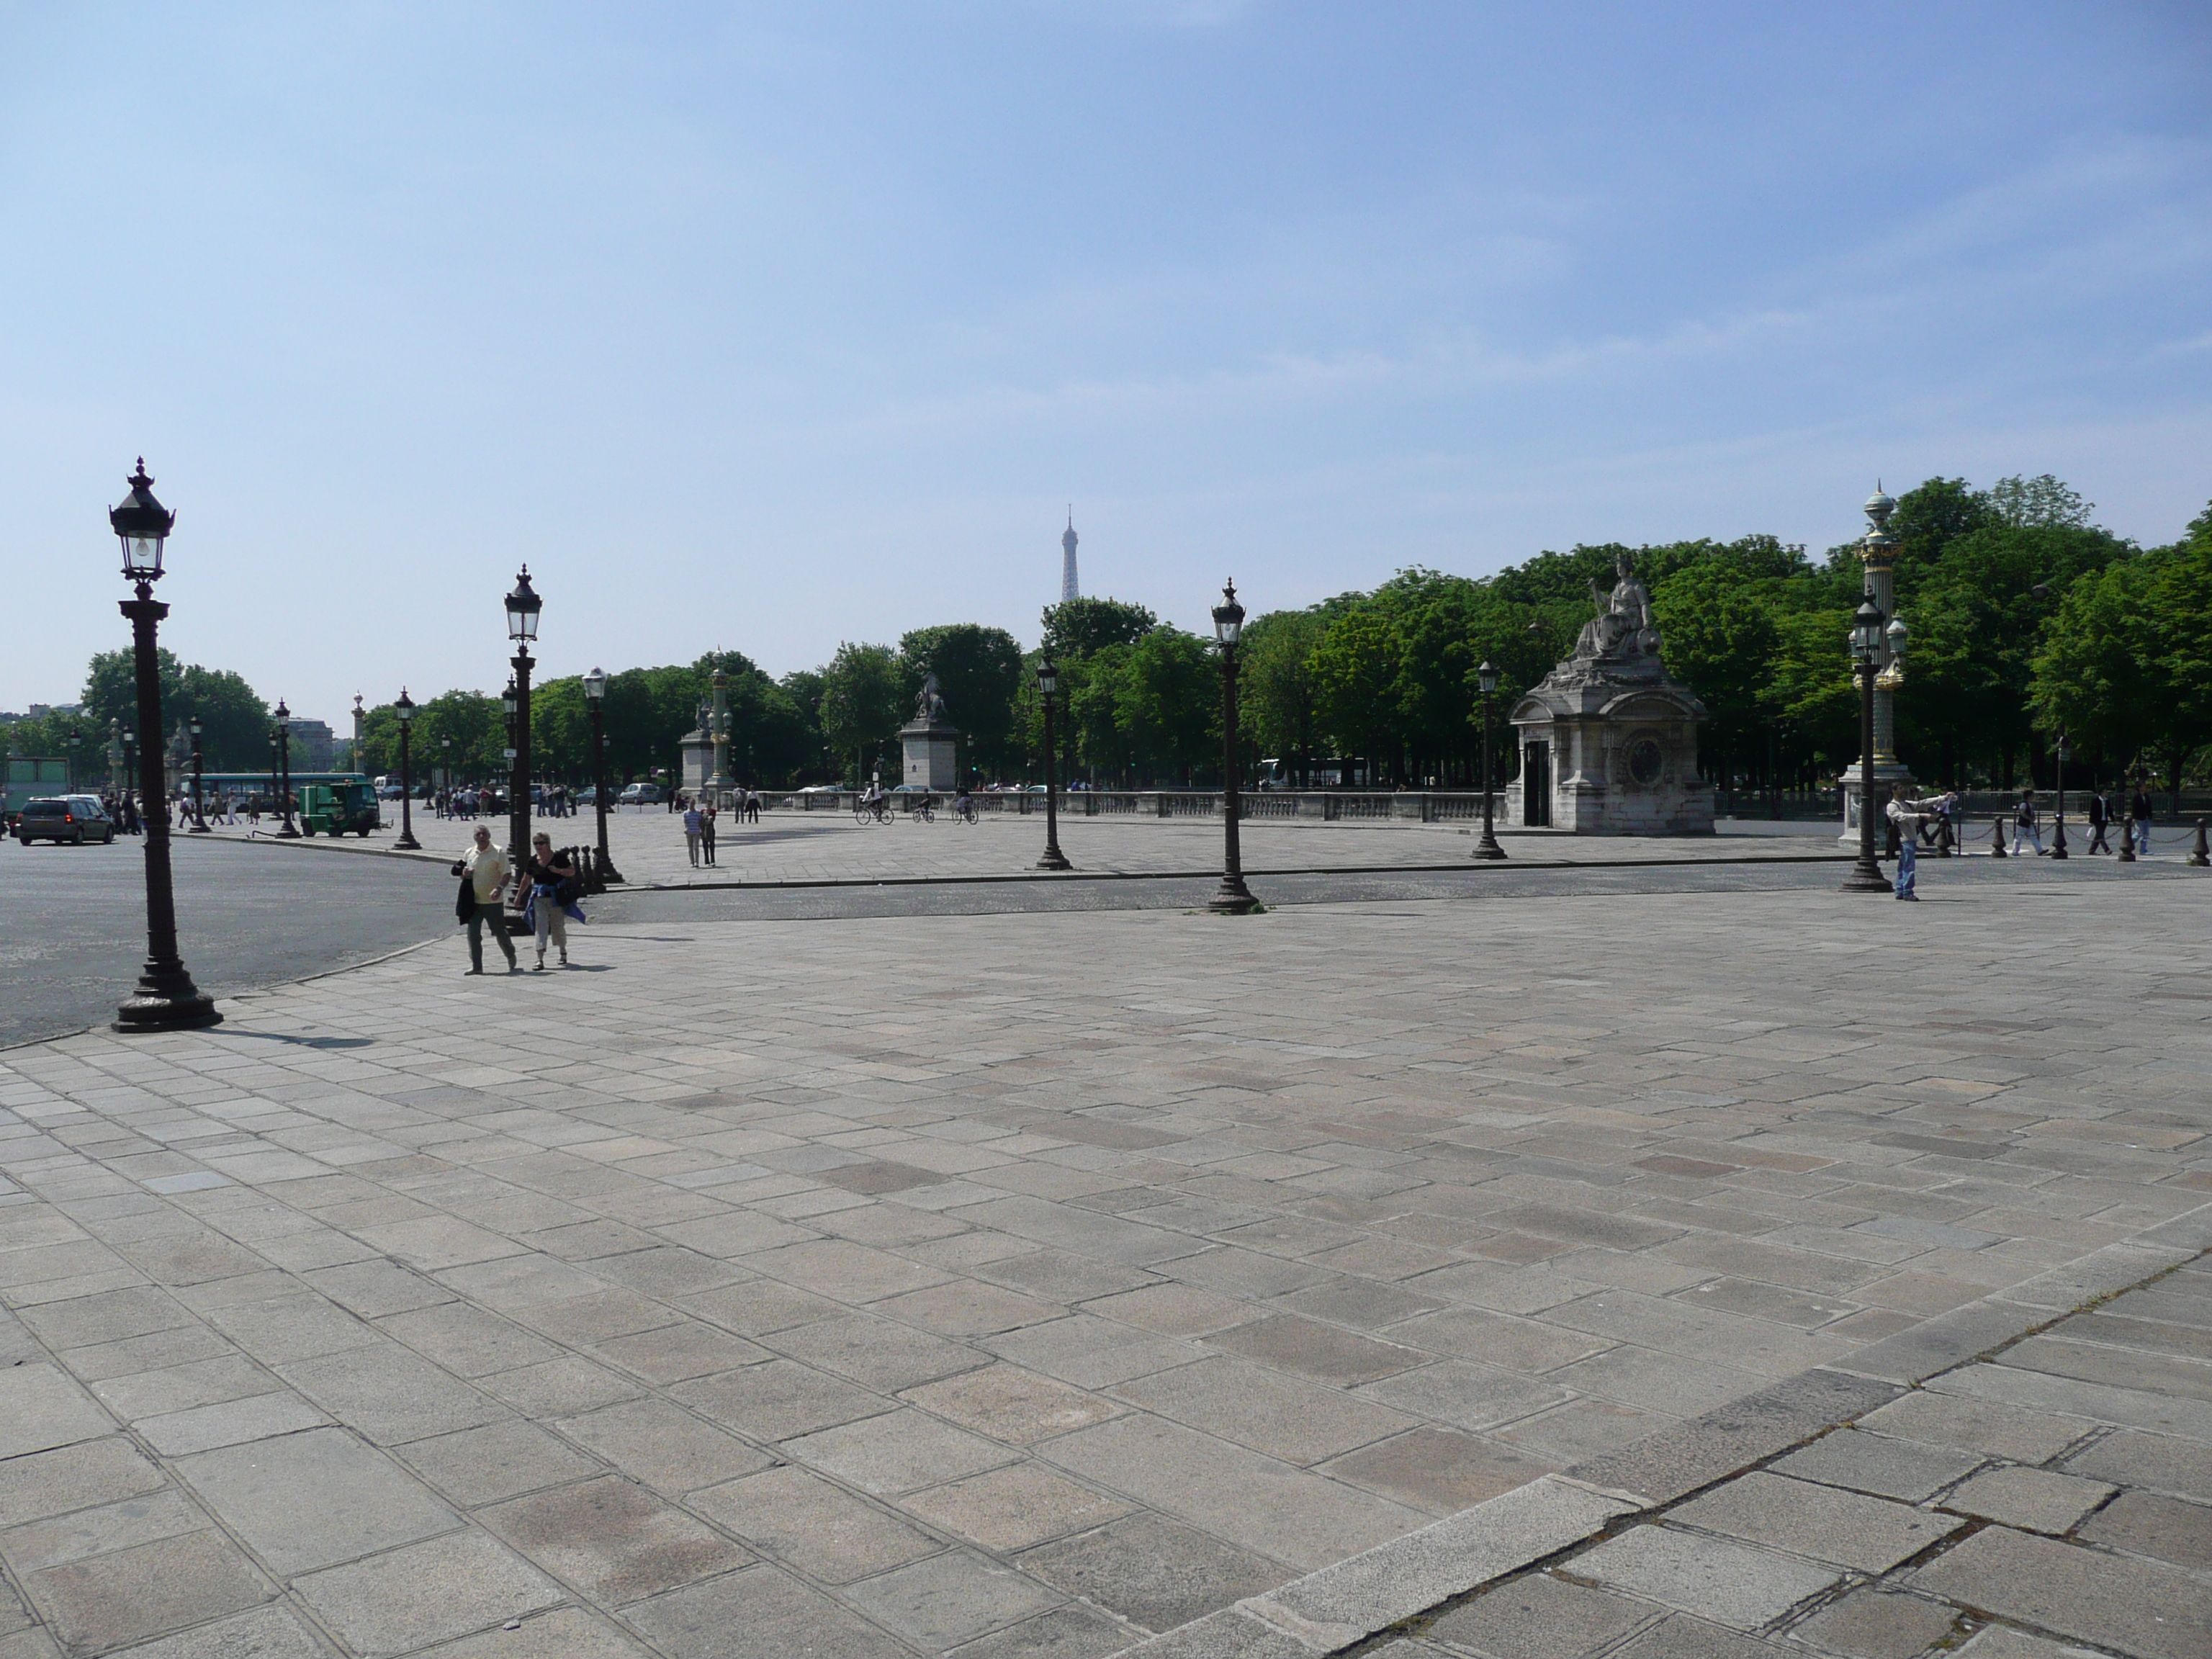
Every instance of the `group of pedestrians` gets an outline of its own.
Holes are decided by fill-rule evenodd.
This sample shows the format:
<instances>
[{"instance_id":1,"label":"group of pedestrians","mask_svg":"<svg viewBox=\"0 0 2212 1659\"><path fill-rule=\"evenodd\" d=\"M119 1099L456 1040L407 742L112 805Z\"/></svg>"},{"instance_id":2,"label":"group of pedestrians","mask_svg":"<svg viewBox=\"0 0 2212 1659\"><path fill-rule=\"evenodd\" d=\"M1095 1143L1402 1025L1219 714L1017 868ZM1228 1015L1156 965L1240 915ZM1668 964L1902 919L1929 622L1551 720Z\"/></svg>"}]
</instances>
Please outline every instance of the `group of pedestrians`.
<instances>
[{"instance_id":1,"label":"group of pedestrians","mask_svg":"<svg viewBox=\"0 0 2212 1659\"><path fill-rule=\"evenodd\" d=\"M2115 854L2107 839L2108 832L2117 829L2123 836L2123 844L2137 857L2150 856L2153 805L2146 788L2139 783L2126 805L2124 816L2119 810L2121 803L2099 788L2087 792L2085 811L2092 837L2085 854ZM2023 845L2032 847L2036 856L2049 856L2040 833L2040 818L2032 789L2024 790L2014 812L2011 855L2023 856Z\"/></svg>"},{"instance_id":2,"label":"group of pedestrians","mask_svg":"<svg viewBox=\"0 0 2212 1659\"><path fill-rule=\"evenodd\" d=\"M718 823L721 809L711 798L703 801L687 795L678 795L672 803L682 814L681 821L690 863L693 867L714 866ZM729 810L740 823L758 823L761 809L761 797L756 790L736 791Z\"/></svg>"},{"instance_id":3,"label":"group of pedestrians","mask_svg":"<svg viewBox=\"0 0 2212 1659\"><path fill-rule=\"evenodd\" d=\"M456 902L457 920L466 927L471 964L467 975L481 975L483 971L483 937L488 927L511 973L520 971L520 962L505 922L505 895L511 878L517 880L518 890L526 884L521 915L523 927L535 940L534 973L544 971L549 943L557 952L558 966L568 968L567 921L587 920L578 902L581 893L580 872L568 850L555 851L549 834L538 831L518 878L504 851L495 846L489 828L481 825L475 830L471 848L452 866L451 873L460 880Z\"/></svg>"}]
</instances>

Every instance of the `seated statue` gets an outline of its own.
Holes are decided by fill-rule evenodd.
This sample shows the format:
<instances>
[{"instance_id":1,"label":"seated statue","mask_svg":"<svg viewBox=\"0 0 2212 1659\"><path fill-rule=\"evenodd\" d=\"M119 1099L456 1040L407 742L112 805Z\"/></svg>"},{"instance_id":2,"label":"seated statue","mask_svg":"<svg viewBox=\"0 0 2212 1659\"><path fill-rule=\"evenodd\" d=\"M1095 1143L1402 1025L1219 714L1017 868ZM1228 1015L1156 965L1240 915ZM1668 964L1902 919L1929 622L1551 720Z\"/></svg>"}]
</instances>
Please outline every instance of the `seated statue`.
<instances>
[{"instance_id":1,"label":"seated statue","mask_svg":"<svg viewBox=\"0 0 2212 1659\"><path fill-rule=\"evenodd\" d=\"M932 725L945 723L947 718L945 701L940 693L938 678L933 672L927 673L917 703L915 717L918 721Z\"/></svg>"},{"instance_id":2,"label":"seated statue","mask_svg":"<svg viewBox=\"0 0 2212 1659\"><path fill-rule=\"evenodd\" d=\"M1624 550L1616 556L1617 582L1608 595L1594 581L1589 584L1593 599L1600 607L1599 614L1583 626L1572 654L1577 659L1658 653L1660 640L1652 617L1649 592L1633 574L1632 556Z\"/></svg>"}]
</instances>

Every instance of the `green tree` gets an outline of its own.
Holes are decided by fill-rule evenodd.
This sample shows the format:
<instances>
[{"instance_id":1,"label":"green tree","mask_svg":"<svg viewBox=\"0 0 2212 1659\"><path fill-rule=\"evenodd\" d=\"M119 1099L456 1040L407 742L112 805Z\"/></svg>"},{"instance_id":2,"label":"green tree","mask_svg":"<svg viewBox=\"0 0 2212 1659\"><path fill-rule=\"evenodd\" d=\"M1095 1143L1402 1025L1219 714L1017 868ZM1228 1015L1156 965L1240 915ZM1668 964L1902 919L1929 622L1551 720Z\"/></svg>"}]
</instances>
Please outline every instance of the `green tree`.
<instances>
[{"instance_id":1,"label":"green tree","mask_svg":"<svg viewBox=\"0 0 2212 1659\"><path fill-rule=\"evenodd\" d=\"M1240 651L1239 719L1261 755L1295 758L1300 785L1310 785L1312 757L1322 743L1319 696L1311 665L1311 655L1328 629L1318 612L1304 611L1269 612L1246 623Z\"/></svg>"},{"instance_id":2,"label":"green tree","mask_svg":"<svg viewBox=\"0 0 2212 1659\"><path fill-rule=\"evenodd\" d=\"M1015 708L1024 677L1024 657L1018 643L1004 629L964 623L914 630L902 636L897 651L904 690L910 702L927 674L936 673L951 723L960 729L966 763L992 771L1010 763Z\"/></svg>"},{"instance_id":3,"label":"green tree","mask_svg":"<svg viewBox=\"0 0 2212 1659\"><path fill-rule=\"evenodd\" d=\"M1090 656L1113 644L1132 645L1158 625L1155 614L1145 606L1107 598L1079 598L1043 609L1042 651L1057 659Z\"/></svg>"},{"instance_id":4,"label":"green tree","mask_svg":"<svg viewBox=\"0 0 2212 1659\"><path fill-rule=\"evenodd\" d=\"M823 672L820 723L825 744L835 754L855 757L858 781L864 783L905 718L907 706L897 656L889 647L844 642Z\"/></svg>"},{"instance_id":5,"label":"green tree","mask_svg":"<svg viewBox=\"0 0 2212 1659\"><path fill-rule=\"evenodd\" d=\"M1384 758L1396 750L1393 705L1401 657L1401 644L1384 616L1364 605L1336 617L1311 657L1322 724L1340 755L1367 757L1370 786L1380 781Z\"/></svg>"},{"instance_id":6,"label":"green tree","mask_svg":"<svg viewBox=\"0 0 2212 1659\"><path fill-rule=\"evenodd\" d=\"M1661 634L1662 655L1669 672L1694 689L1712 718L1700 736L1701 746L1719 763L1707 769L1726 784L1733 777L1730 758L1752 755L1755 738L1763 739L1761 693L1771 684L1780 635L1771 578L1752 577L1727 562L1713 560L1684 567L1665 579L1652 594L1654 618Z\"/></svg>"},{"instance_id":7,"label":"green tree","mask_svg":"<svg viewBox=\"0 0 2212 1659\"><path fill-rule=\"evenodd\" d=\"M1189 785L1194 769L1218 761L1218 713L1222 697L1220 672L1206 641L1179 629L1160 626L1130 645L1115 689L1115 721L1133 756L1155 780Z\"/></svg>"}]
</instances>

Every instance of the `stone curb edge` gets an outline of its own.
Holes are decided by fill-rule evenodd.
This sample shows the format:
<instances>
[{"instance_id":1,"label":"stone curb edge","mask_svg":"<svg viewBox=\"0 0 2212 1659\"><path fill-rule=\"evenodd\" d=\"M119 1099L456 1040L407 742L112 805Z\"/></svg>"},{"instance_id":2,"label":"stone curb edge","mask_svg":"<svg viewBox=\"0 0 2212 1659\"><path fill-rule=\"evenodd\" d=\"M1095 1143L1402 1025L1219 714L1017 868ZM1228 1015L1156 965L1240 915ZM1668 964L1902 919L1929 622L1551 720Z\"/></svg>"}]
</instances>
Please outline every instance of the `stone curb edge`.
<instances>
[{"instance_id":1,"label":"stone curb edge","mask_svg":"<svg viewBox=\"0 0 2212 1659\"><path fill-rule=\"evenodd\" d=\"M1814 1368L1624 1449L1538 1480L1390 1541L1121 1650L1109 1659L1326 1659L1449 1601L1593 1539L1624 1521L1651 1511L1875 1410L1924 1382L2212 1249L2212 1201L2053 1270L1930 1319L1835 1364Z\"/></svg>"}]
</instances>

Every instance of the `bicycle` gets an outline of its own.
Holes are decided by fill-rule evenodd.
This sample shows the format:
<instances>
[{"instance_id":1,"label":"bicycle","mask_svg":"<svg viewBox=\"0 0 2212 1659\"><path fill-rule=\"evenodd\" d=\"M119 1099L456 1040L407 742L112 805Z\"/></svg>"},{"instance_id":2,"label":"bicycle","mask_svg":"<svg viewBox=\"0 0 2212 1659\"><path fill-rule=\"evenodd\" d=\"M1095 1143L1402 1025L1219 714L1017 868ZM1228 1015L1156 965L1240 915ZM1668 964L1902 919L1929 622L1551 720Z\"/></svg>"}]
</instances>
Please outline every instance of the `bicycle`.
<instances>
[{"instance_id":1,"label":"bicycle","mask_svg":"<svg viewBox=\"0 0 2212 1659\"><path fill-rule=\"evenodd\" d=\"M892 821L890 805L887 800L870 801L864 799L856 804L854 810L856 823L865 825L872 823L880 824L888 823Z\"/></svg>"},{"instance_id":2,"label":"bicycle","mask_svg":"<svg viewBox=\"0 0 2212 1659\"><path fill-rule=\"evenodd\" d=\"M973 827L978 821L979 812L975 804L972 799L962 796L957 802L954 809L956 815L963 824Z\"/></svg>"},{"instance_id":3,"label":"bicycle","mask_svg":"<svg viewBox=\"0 0 2212 1659\"><path fill-rule=\"evenodd\" d=\"M935 815L933 805L930 799L925 796L915 800L909 810L909 820L933 823Z\"/></svg>"}]
</instances>

